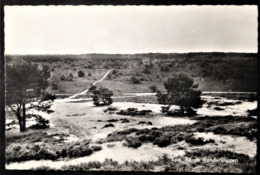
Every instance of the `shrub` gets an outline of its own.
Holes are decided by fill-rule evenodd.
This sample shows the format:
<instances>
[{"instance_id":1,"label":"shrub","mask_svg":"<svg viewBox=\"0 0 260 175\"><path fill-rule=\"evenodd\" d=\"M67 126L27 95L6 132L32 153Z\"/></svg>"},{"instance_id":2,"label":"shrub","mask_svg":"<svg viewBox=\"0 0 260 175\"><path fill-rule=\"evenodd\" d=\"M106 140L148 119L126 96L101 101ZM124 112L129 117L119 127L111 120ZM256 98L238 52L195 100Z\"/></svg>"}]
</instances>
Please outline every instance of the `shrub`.
<instances>
[{"instance_id":1,"label":"shrub","mask_svg":"<svg viewBox=\"0 0 260 175\"><path fill-rule=\"evenodd\" d=\"M110 111L114 111L119 110L115 107L109 107L105 110L103 111L105 112Z\"/></svg>"},{"instance_id":2,"label":"shrub","mask_svg":"<svg viewBox=\"0 0 260 175\"><path fill-rule=\"evenodd\" d=\"M153 85L149 87L152 93L153 91L153 93L156 92L157 92L157 87L154 85Z\"/></svg>"},{"instance_id":3,"label":"shrub","mask_svg":"<svg viewBox=\"0 0 260 175\"><path fill-rule=\"evenodd\" d=\"M219 111L226 110L224 108L216 107L214 109Z\"/></svg>"},{"instance_id":4,"label":"shrub","mask_svg":"<svg viewBox=\"0 0 260 175\"><path fill-rule=\"evenodd\" d=\"M107 120L107 122L118 122L118 119L109 119L111 120Z\"/></svg>"},{"instance_id":5,"label":"shrub","mask_svg":"<svg viewBox=\"0 0 260 175\"><path fill-rule=\"evenodd\" d=\"M197 129L198 132L204 132L205 130L205 128L199 127Z\"/></svg>"},{"instance_id":6,"label":"shrub","mask_svg":"<svg viewBox=\"0 0 260 175\"><path fill-rule=\"evenodd\" d=\"M136 108L129 108L126 110L121 110L118 112L116 113L119 115L128 115L132 116L141 115L148 115L153 111L151 110L144 110L138 111L138 109Z\"/></svg>"},{"instance_id":7,"label":"shrub","mask_svg":"<svg viewBox=\"0 0 260 175\"><path fill-rule=\"evenodd\" d=\"M83 71L79 70L78 73L78 77L84 77L85 75L85 73Z\"/></svg>"},{"instance_id":8,"label":"shrub","mask_svg":"<svg viewBox=\"0 0 260 175\"><path fill-rule=\"evenodd\" d=\"M139 147L143 144L141 142L138 138L128 137L126 139L126 145L124 145L128 147L137 148Z\"/></svg>"},{"instance_id":9,"label":"shrub","mask_svg":"<svg viewBox=\"0 0 260 175\"><path fill-rule=\"evenodd\" d=\"M37 155L36 159L46 159L55 160L57 158L57 154L53 151L45 147L43 147L37 152L36 157Z\"/></svg>"},{"instance_id":10,"label":"shrub","mask_svg":"<svg viewBox=\"0 0 260 175\"><path fill-rule=\"evenodd\" d=\"M58 90L59 88L59 84L56 82L51 82L51 86L53 90Z\"/></svg>"},{"instance_id":11,"label":"shrub","mask_svg":"<svg viewBox=\"0 0 260 175\"><path fill-rule=\"evenodd\" d=\"M162 136L164 134L160 131L156 131L156 130L150 132L146 135L143 135L138 138L143 141L154 142L154 140L158 137Z\"/></svg>"},{"instance_id":12,"label":"shrub","mask_svg":"<svg viewBox=\"0 0 260 175\"><path fill-rule=\"evenodd\" d=\"M56 95L55 94L51 94L47 92L44 92L41 97L41 101L52 100L52 101L56 99Z\"/></svg>"},{"instance_id":13,"label":"shrub","mask_svg":"<svg viewBox=\"0 0 260 175\"><path fill-rule=\"evenodd\" d=\"M248 110L247 111L249 114L249 116L257 116L258 112L258 111L257 107L256 109Z\"/></svg>"},{"instance_id":14,"label":"shrub","mask_svg":"<svg viewBox=\"0 0 260 175\"><path fill-rule=\"evenodd\" d=\"M190 78L187 74L180 73L168 78L164 83L163 82L165 88L167 91L167 93L161 93L158 89L157 92L157 99L160 104L169 105L165 108L169 110L171 105L176 105L180 106L181 113L185 114L186 115L192 115L196 114L194 110L191 108L200 108L204 101L201 98L201 91L197 90L198 86L198 84L194 84L194 79Z\"/></svg>"},{"instance_id":15,"label":"shrub","mask_svg":"<svg viewBox=\"0 0 260 175\"><path fill-rule=\"evenodd\" d=\"M96 106L105 105L109 105L113 103L113 99L111 98L113 94L113 92L107 88L103 87L101 87L98 89L94 86L93 85L90 89L90 90L93 94L92 99L94 103Z\"/></svg>"},{"instance_id":16,"label":"shrub","mask_svg":"<svg viewBox=\"0 0 260 175\"><path fill-rule=\"evenodd\" d=\"M117 72L117 70L113 69L112 74L116 74Z\"/></svg>"},{"instance_id":17,"label":"shrub","mask_svg":"<svg viewBox=\"0 0 260 175\"><path fill-rule=\"evenodd\" d=\"M160 70L164 72L168 72L169 71L169 67L167 66L162 66L161 65Z\"/></svg>"},{"instance_id":18,"label":"shrub","mask_svg":"<svg viewBox=\"0 0 260 175\"><path fill-rule=\"evenodd\" d=\"M151 72L148 67L145 67L143 71L144 74L151 74Z\"/></svg>"},{"instance_id":19,"label":"shrub","mask_svg":"<svg viewBox=\"0 0 260 175\"><path fill-rule=\"evenodd\" d=\"M42 129L49 128L50 127L49 122L49 120L45 119L42 117L38 115L33 116L36 117L36 121L37 123L29 127L32 129Z\"/></svg>"},{"instance_id":20,"label":"shrub","mask_svg":"<svg viewBox=\"0 0 260 175\"><path fill-rule=\"evenodd\" d=\"M196 138L194 137L190 137L184 141L186 141L186 142L191 144L194 145L204 145L208 143L214 143L216 142L212 139L206 140L204 138L200 137Z\"/></svg>"},{"instance_id":21,"label":"shrub","mask_svg":"<svg viewBox=\"0 0 260 175\"><path fill-rule=\"evenodd\" d=\"M169 136L163 135L155 139L153 143L154 145L158 145L160 147L164 147L168 146L171 142L171 138Z\"/></svg>"},{"instance_id":22,"label":"shrub","mask_svg":"<svg viewBox=\"0 0 260 175\"><path fill-rule=\"evenodd\" d=\"M109 127L114 127L114 125L112 124L107 124L101 129Z\"/></svg>"},{"instance_id":23,"label":"shrub","mask_svg":"<svg viewBox=\"0 0 260 175\"><path fill-rule=\"evenodd\" d=\"M131 77L131 82L134 84L140 84L141 82L134 76Z\"/></svg>"},{"instance_id":24,"label":"shrub","mask_svg":"<svg viewBox=\"0 0 260 175\"><path fill-rule=\"evenodd\" d=\"M66 79L64 75L63 74L60 78L61 81L64 81Z\"/></svg>"}]
</instances>

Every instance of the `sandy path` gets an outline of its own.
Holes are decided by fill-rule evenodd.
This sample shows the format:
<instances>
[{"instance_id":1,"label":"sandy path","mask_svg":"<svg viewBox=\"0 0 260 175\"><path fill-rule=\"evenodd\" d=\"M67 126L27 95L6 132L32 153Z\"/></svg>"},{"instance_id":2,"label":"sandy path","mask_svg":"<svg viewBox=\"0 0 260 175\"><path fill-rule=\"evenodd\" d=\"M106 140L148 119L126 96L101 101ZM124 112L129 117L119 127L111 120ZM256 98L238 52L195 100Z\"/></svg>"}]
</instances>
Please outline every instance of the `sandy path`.
<instances>
[{"instance_id":1,"label":"sandy path","mask_svg":"<svg viewBox=\"0 0 260 175\"><path fill-rule=\"evenodd\" d=\"M67 99L71 99L77 97L77 96L86 94L89 90L89 88L84 91L73 95L67 98ZM99 80L95 81L92 85L94 85L99 82L103 81L113 69L109 69L111 70L107 71L105 75Z\"/></svg>"}]
</instances>

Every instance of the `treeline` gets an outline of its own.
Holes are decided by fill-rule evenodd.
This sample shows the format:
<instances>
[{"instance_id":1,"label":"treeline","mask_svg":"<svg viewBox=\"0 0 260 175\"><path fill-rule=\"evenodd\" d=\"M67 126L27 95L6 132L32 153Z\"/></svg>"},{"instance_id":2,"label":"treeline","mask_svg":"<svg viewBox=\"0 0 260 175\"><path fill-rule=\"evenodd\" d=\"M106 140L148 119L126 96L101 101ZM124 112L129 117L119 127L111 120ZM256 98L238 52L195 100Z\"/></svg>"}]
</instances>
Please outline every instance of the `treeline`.
<instances>
[{"instance_id":1,"label":"treeline","mask_svg":"<svg viewBox=\"0 0 260 175\"><path fill-rule=\"evenodd\" d=\"M54 75L61 76L60 80L63 80L61 73L67 76L73 75L69 77L78 77L78 71L82 71L87 75L89 79L102 76L96 71L102 69L108 70L114 68L114 73L108 76L108 80L123 81L128 81L137 80L133 82L149 81L150 82L162 82L170 75L176 73L187 73L203 86L214 86L218 89L224 88L225 90L229 89L233 89L245 91L255 91L257 86L257 53L225 53L213 52L211 53L158 53L136 54L93 54L71 55L6 55L6 62L15 59L22 59L44 65L49 66Z\"/></svg>"},{"instance_id":2,"label":"treeline","mask_svg":"<svg viewBox=\"0 0 260 175\"><path fill-rule=\"evenodd\" d=\"M36 61L36 60L40 62L45 61L60 61L64 59L74 60L77 59L94 59L92 58L99 59L127 59L154 58L166 59L177 58L187 58L187 59L203 57L209 59L213 57L220 57L227 58L232 57L251 58L255 58L257 57L257 53L234 53L214 52L193 52L189 53L150 53L130 54L88 54L72 55L74 54L66 55L6 55L7 60L18 57L23 59L27 59L32 61ZM51 60L48 59L53 59Z\"/></svg>"}]
</instances>

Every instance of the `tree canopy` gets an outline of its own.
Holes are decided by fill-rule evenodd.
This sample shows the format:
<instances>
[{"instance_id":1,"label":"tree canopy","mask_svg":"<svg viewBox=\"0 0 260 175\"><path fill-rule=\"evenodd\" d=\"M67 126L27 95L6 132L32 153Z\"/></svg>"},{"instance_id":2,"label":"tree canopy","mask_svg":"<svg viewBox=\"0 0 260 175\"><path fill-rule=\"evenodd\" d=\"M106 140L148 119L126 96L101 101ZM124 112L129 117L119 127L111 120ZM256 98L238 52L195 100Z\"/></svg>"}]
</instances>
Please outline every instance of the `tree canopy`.
<instances>
[{"instance_id":1,"label":"tree canopy","mask_svg":"<svg viewBox=\"0 0 260 175\"><path fill-rule=\"evenodd\" d=\"M195 84L193 79L186 74L182 73L178 74L176 74L171 77L168 78L163 84L167 92L165 93L161 93L158 89L157 93L158 101L161 104L168 105L165 109L166 109L165 113L169 111L171 105L175 105L180 106L182 114L183 113L192 113L192 108L198 108L203 104L203 100L201 98L201 91L197 89L199 84Z\"/></svg>"},{"instance_id":2,"label":"tree canopy","mask_svg":"<svg viewBox=\"0 0 260 175\"><path fill-rule=\"evenodd\" d=\"M6 105L8 105L16 115L18 119L21 131L24 131L26 128L26 113L25 104L33 98L39 97L44 91L48 85L47 79L49 78L50 74L48 67L44 66L40 68L35 64L30 63L32 62L26 62L22 60L14 60L7 63L6 66ZM24 112L21 116L21 109Z\"/></svg>"},{"instance_id":3,"label":"tree canopy","mask_svg":"<svg viewBox=\"0 0 260 175\"><path fill-rule=\"evenodd\" d=\"M100 86L102 87L96 88L96 86L91 86L90 90L93 94L92 98L94 103L96 106L103 105L108 105L113 103L113 99L111 97L113 96L113 92L107 88Z\"/></svg>"}]
</instances>

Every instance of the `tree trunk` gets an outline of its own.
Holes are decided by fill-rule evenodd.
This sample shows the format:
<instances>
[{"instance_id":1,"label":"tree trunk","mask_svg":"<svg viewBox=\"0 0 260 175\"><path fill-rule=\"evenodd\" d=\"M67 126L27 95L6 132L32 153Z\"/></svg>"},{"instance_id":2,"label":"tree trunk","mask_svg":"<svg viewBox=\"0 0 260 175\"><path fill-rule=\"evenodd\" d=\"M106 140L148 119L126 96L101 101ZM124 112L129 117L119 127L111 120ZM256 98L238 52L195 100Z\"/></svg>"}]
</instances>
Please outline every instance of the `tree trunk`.
<instances>
[{"instance_id":1,"label":"tree trunk","mask_svg":"<svg viewBox=\"0 0 260 175\"><path fill-rule=\"evenodd\" d=\"M26 129L26 112L25 103L23 103L23 111L22 122L23 126L22 127L22 131L25 131Z\"/></svg>"},{"instance_id":2,"label":"tree trunk","mask_svg":"<svg viewBox=\"0 0 260 175\"><path fill-rule=\"evenodd\" d=\"M19 110L18 108L16 113L18 120L21 133L23 130L22 117L21 119L20 108Z\"/></svg>"}]
</instances>

